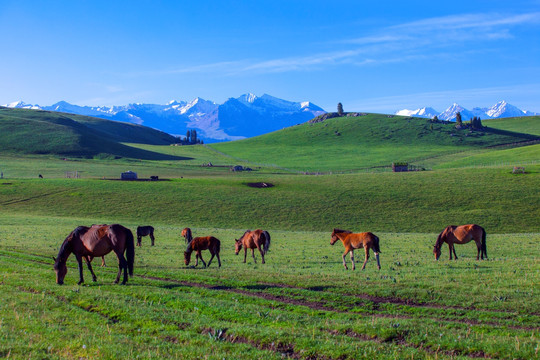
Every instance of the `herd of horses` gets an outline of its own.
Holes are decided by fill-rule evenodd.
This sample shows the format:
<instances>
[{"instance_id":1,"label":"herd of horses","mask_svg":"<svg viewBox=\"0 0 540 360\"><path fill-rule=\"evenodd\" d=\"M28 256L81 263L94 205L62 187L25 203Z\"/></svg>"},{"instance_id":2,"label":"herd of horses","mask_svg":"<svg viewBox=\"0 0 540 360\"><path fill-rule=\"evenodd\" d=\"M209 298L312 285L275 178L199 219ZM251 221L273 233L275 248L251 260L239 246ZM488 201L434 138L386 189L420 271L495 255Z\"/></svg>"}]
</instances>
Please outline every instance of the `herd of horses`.
<instances>
[{"instance_id":1,"label":"herd of horses","mask_svg":"<svg viewBox=\"0 0 540 360\"><path fill-rule=\"evenodd\" d=\"M135 246L134 237L131 230L119 224L103 225L79 226L68 235L60 247L57 257L53 258L57 284L63 284L67 271L67 259L73 253L78 263L79 275L79 285L84 282L83 273L83 258L92 276L93 282L97 280L91 264L94 257L102 257L102 266L106 265L103 256L113 251L118 258L119 268L115 283L118 283L123 272L123 279L122 284L126 284L128 280L128 274L133 277L133 269L135 254ZM477 247L477 260L487 258L486 237L486 232L481 226L474 224L456 226L447 226L438 236L433 251L437 261L441 254L441 248L444 243L448 244L451 261L453 256L457 260L454 244L464 244L474 241ZM346 230L332 229L330 245L334 245L339 239L343 244L345 251L342 256L343 265L347 270L346 255L350 254L352 269L355 271L354 250L364 248L365 258L362 268L363 271L369 258L370 249L374 251L379 271L381 268L379 256L381 252L379 244L379 238L371 232L355 233ZM196 253L196 267L201 259L204 267L210 266L215 256L221 268L220 251L222 242L214 236L198 237L193 238L191 228L184 228L181 233L187 245L184 255L184 261L186 266L190 264L192 252ZM235 239L235 252L237 256L243 247L245 264L249 248L256 264L255 249L260 252L263 265L271 242L270 234L266 231L258 229L253 231L247 230L239 239ZM150 226L138 226L137 231L137 245L141 246L142 237L149 236L154 247L154 228ZM207 264L202 257L202 250L209 250L211 257Z\"/></svg>"}]
</instances>

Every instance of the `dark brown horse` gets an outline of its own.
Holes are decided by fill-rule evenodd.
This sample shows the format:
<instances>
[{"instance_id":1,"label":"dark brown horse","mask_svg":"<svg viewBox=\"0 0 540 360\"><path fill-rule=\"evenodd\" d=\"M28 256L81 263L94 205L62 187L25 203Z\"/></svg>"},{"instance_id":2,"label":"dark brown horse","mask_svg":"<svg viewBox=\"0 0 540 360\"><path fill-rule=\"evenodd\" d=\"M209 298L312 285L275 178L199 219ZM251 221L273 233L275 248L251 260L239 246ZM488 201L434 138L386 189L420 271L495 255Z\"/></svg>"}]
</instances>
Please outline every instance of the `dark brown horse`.
<instances>
[{"instance_id":1,"label":"dark brown horse","mask_svg":"<svg viewBox=\"0 0 540 360\"><path fill-rule=\"evenodd\" d=\"M221 267L220 254L220 240L212 236L206 237L197 237L193 239L189 242L186 250L184 253L185 266L189 265L191 257L191 254L194 250L196 253L196 262L195 266L198 266L199 257L202 262L204 267L210 266L212 259L216 256L218 261L219 267ZM207 265L202 257L201 250L208 250L212 255Z\"/></svg>"},{"instance_id":2,"label":"dark brown horse","mask_svg":"<svg viewBox=\"0 0 540 360\"><path fill-rule=\"evenodd\" d=\"M270 246L271 239L269 232L258 229L254 231L247 230L240 239L235 239L235 254L238 255L243 246L244 248L244 263L246 263L247 253L247 248L251 249L253 259L256 264L256 259L253 251L257 248L261 255L263 265L265 261L264 255L267 253Z\"/></svg>"},{"instance_id":3,"label":"dark brown horse","mask_svg":"<svg viewBox=\"0 0 540 360\"><path fill-rule=\"evenodd\" d=\"M454 244L465 244L473 240L475 241L477 248L477 261L481 255L481 259L487 258L486 235L485 231L481 226L474 224L469 224L467 225L456 226L452 225L447 227L440 233L434 246L434 250L433 250L436 260L438 260L441 254L441 247L445 241L448 245L450 254L449 259L452 260L452 252L456 260L458 258L456 254Z\"/></svg>"},{"instance_id":4,"label":"dark brown horse","mask_svg":"<svg viewBox=\"0 0 540 360\"><path fill-rule=\"evenodd\" d=\"M117 255L119 262L119 270L115 282L118 283L123 270L124 274L122 285L126 283L128 279L128 269L130 275L133 275L133 268L135 252L134 247L134 239L131 230L119 224L112 225L93 225L92 227L80 226L71 232L64 241L60 248L57 258L54 258L55 262L54 267L56 274L56 280L57 284L63 284L67 271L66 261L72 253L76 256L80 276L79 285L84 283L82 259L84 258L93 277L93 281L97 280L91 266L91 258L105 255L112 251Z\"/></svg>"},{"instance_id":5,"label":"dark brown horse","mask_svg":"<svg viewBox=\"0 0 540 360\"><path fill-rule=\"evenodd\" d=\"M186 227L182 230L181 234L185 239L186 244L188 244L193 240L192 233L191 229Z\"/></svg>"},{"instance_id":6,"label":"dark brown horse","mask_svg":"<svg viewBox=\"0 0 540 360\"><path fill-rule=\"evenodd\" d=\"M154 240L155 242L154 233L154 228L151 226L138 226L137 229L137 246L141 246L141 243L142 237L147 236L149 235L151 239L151 245L154 246Z\"/></svg>"},{"instance_id":7,"label":"dark brown horse","mask_svg":"<svg viewBox=\"0 0 540 360\"><path fill-rule=\"evenodd\" d=\"M352 270L355 270L354 255L354 249L364 248L365 254L365 260L362 267L363 271L369 258L369 251L372 247L377 261L378 270L381 269L379 257L379 253L381 253L379 245L379 238L371 232L357 233L353 233L350 231L337 229L333 229L331 236L331 240L330 244L333 245L340 239L345 247L345 251L342 256L344 268L348 269L345 259L346 255L350 252L350 257L352 264Z\"/></svg>"}]
</instances>

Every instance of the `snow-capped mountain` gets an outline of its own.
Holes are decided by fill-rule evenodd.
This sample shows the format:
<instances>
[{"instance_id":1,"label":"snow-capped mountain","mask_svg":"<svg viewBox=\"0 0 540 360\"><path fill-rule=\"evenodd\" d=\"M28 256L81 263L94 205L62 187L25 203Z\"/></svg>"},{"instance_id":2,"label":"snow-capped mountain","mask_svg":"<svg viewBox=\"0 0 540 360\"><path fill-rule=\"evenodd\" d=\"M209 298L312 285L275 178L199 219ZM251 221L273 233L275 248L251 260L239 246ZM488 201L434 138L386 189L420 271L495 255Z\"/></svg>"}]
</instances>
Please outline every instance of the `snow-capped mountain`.
<instances>
[{"instance_id":1,"label":"snow-capped mountain","mask_svg":"<svg viewBox=\"0 0 540 360\"><path fill-rule=\"evenodd\" d=\"M434 116L438 116L439 113L437 111L430 107L424 107L424 108L413 110L404 109L397 112L396 111L396 115L407 116L425 117L429 118L433 118Z\"/></svg>"},{"instance_id":2,"label":"snow-capped mountain","mask_svg":"<svg viewBox=\"0 0 540 360\"><path fill-rule=\"evenodd\" d=\"M425 108L414 110L400 110L395 113L397 115L423 117L428 118L432 118L436 115L440 120L455 121L457 112L460 112L463 120L468 120L471 118L476 116L482 119L501 118L509 117L526 116L540 115L540 114L522 110L504 101L501 101L489 108L484 108L476 107L471 110L465 108L456 103L453 104L443 112L439 113L435 110L431 108Z\"/></svg>"},{"instance_id":3,"label":"snow-capped mountain","mask_svg":"<svg viewBox=\"0 0 540 360\"><path fill-rule=\"evenodd\" d=\"M173 100L164 105L136 103L122 106L100 107L79 106L62 101L50 106L31 105L20 101L4 105L5 107L35 109L70 113L98 117L106 119L140 124L161 130L170 134L184 136L188 129L197 129L199 137L207 142L212 141L234 140L266 133L307 121L318 115L325 113L323 109L309 102L293 102L273 97L266 94L259 97L252 94L244 94L237 98L231 98L221 105L198 97L190 102Z\"/></svg>"}]
</instances>

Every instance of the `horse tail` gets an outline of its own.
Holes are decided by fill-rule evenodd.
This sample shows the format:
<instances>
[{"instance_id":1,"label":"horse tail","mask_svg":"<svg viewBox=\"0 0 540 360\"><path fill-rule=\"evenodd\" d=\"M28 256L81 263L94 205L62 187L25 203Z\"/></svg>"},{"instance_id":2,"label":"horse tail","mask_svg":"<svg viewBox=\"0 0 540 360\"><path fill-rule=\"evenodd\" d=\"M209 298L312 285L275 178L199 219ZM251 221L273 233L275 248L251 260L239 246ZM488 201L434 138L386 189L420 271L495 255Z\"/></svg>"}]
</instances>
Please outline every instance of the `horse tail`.
<instances>
[{"instance_id":1,"label":"horse tail","mask_svg":"<svg viewBox=\"0 0 540 360\"><path fill-rule=\"evenodd\" d=\"M264 235L266 239L264 247L264 253L265 255L268 251L270 246L271 240L270 234L266 231L263 231L263 235Z\"/></svg>"},{"instance_id":2,"label":"horse tail","mask_svg":"<svg viewBox=\"0 0 540 360\"><path fill-rule=\"evenodd\" d=\"M481 250L487 258L487 254L486 237L486 232L484 228L482 228L482 237Z\"/></svg>"},{"instance_id":3,"label":"horse tail","mask_svg":"<svg viewBox=\"0 0 540 360\"><path fill-rule=\"evenodd\" d=\"M381 253L381 251L379 245L379 238L375 235L373 233L374 238L374 242L373 247L374 251L376 254Z\"/></svg>"},{"instance_id":4,"label":"horse tail","mask_svg":"<svg viewBox=\"0 0 540 360\"><path fill-rule=\"evenodd\" d=\"M216 252L219 256L221 246L221 242L220 240L216 238L217 242L216 240Z\"/></svg>"},{"instance_id":5,"label":"horse tail","mask_svg":"<svg viewBox=\"0 0 540 360\"><path fill-rule=\"evenodd\" d=\"M135 250L134 239L133 234L131 230L127 228L125 228L126 244L126 254L128 266L129 275L133 277L133 271L135 254Z\"/></svg>"}]
</instances>

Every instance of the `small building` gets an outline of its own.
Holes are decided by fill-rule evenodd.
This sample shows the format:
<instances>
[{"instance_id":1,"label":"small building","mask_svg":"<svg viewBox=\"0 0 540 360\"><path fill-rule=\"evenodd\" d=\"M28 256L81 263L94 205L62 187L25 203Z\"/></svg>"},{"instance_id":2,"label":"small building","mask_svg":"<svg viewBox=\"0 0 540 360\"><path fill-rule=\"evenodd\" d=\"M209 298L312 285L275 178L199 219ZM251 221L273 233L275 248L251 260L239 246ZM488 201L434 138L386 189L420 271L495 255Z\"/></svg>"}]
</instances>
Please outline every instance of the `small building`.
<instances>
[{"instance_id":1,"label":"small building","mask_svg":"<svg viewBox=\"0 0 540 360\"><path fill-rule=\"evenodd\" d=\"M395 172L405 172L409 171L409 164L407 163L401 163L395 162L397 163L392 163L392 171Z\"/></svg>"},{"instance_id":2,"label":"small building","mask_svg":"<svg viewBox=\"0 0 540 360\"><path fill-rule=\"evenodd\" d=\"M121 173L121 179L124 180L137 180L137 173L135 172L130 171L126 171L126 172Z\"/></svg>"}]
</instances>

